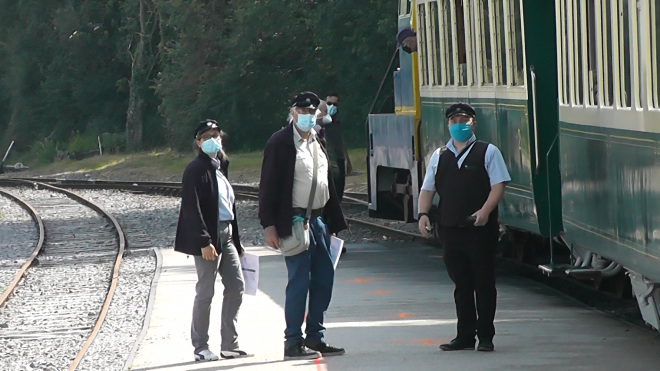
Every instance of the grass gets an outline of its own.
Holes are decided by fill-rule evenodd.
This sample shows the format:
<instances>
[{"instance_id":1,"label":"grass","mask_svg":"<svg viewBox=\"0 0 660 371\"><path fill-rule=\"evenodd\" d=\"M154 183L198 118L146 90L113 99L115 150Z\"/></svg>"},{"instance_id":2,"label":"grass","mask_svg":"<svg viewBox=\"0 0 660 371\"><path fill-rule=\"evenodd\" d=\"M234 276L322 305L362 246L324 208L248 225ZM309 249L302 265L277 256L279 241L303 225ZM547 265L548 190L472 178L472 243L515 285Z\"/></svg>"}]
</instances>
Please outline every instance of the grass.
<instances>
[{"instance_id":1,"label":"grass","mask_svg":"<svg viewBox=\"0 0 660 371\"><path fill-rule=\"evenodd\" d=\"M39 175L65 177L90 175L88 176L93 179L179 181L186 166L195 155L194 153L184 153L168 150L160 150L130 154L122 154L98 156L78 161L68 160L59 161L45 166L37 166L19 174L24 177L30 177ZM230 178L236 183L255 183L259 181L260 171L263 153L259 151L243 153L229 153L230 161ZM351 149L348 154L352 162L354 173L346 177L346 190L364 191L366 186L366 149ZM30 161L25 161L25 166L31 166Z\"/></svg>"}]
</instances>

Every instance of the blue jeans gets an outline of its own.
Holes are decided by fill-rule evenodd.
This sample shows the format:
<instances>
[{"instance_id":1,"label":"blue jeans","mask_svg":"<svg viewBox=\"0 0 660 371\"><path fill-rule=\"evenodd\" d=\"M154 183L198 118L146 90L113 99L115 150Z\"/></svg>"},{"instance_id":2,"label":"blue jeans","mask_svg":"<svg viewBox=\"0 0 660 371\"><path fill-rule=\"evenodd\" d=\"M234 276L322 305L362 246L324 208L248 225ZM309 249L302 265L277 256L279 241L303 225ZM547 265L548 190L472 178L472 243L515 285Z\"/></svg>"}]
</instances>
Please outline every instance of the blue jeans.
<instances>
[{"instance_id":1,"label":"blue jeans","mask_svg":"<svg viewBox=\"0 0 660 371\"><path fill-rule=\"evenodd\" d=\"M330 253L330 234L321 216L312 216L309 221L310 245L308 250L295 256L285 257L288 274L288 283L286 288L285 311L286 328L285 333L285 346L296 344L303 341L302 325L305 318L305 309L308 292L309 294L309 305L305 331L308 342L316 343L324 341L324 316L331 300L334 278L334 270Z\"/></svg>"}]
</instances>

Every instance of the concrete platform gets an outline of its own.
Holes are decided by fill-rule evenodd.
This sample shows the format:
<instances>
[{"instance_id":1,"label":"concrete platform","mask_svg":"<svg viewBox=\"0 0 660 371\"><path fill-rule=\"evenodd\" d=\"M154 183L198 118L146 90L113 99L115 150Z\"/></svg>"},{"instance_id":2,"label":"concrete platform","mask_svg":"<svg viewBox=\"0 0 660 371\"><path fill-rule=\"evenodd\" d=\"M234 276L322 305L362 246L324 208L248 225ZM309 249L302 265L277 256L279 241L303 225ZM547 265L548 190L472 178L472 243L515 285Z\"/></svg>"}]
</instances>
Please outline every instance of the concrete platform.
<instances>
[{"instance_id":1,"label":"concrete platform","mask_svg":"<svg viewBox=\"0 0 660 371\"><path fill-rule=\"evenodd\" d=\"M196 278L193 261L171 250L162 250L163 263L149 329L131 365L132 370L292 370L302 371L337 370L480 370L656 370L660 362L660 337L655 333L631 326L599 312L593 311L566 297L536 283L507 275L498 277L498 305L494 354L473 351L443 352L438 349L439 344L454 337L456 324L452 285L442 264L441 250L419 245L368 244L347 246L349 252L342 257L337 272L333 299L326 318L328 343L346 348L346 355L313 361L283 361L284 314L283 310L286 269L282 257L263 248L247 248L261 256L260 290L256 296L245 296L239 319L239 341L242 348L257 355L253 358L205 363L194 363L189 330ZM219 326L222 286L218 278L212 315L210 347L219 353Z\"/></svg>"}]
</instances>

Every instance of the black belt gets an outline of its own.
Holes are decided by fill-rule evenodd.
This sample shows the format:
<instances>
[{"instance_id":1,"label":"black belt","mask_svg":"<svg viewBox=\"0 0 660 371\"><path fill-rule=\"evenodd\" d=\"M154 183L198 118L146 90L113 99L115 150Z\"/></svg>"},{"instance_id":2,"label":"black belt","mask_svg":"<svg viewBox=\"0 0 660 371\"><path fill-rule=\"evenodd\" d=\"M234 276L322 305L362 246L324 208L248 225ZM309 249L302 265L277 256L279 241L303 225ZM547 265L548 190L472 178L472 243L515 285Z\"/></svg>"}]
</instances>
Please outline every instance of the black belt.
<instances>
[{"instance_id":1,"label":"black belt","mask_svg":"<svg viewBox=\"0 0 660 371\"><path fill-rule=\"evenodd\" d=\"M298 215L304 217L305 217L307 213L307 209L300 208L294 207L293 210L294 215ZM317 217L322 215L323 210L322 208L320 209L312 209L311 212L311 216Z\"/></svg>"}]
</instances>

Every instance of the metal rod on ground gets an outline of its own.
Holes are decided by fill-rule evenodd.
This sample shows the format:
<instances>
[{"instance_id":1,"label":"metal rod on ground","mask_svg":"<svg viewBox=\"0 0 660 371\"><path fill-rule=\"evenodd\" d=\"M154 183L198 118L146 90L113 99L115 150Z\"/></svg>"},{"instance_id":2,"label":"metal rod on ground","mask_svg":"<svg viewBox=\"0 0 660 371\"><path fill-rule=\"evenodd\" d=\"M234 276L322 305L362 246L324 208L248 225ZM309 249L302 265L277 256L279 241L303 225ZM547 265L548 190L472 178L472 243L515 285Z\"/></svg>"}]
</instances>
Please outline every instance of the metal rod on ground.
<instances>
[{"instance_id":1,"label":"metal rod on ground","mask_svg":"<svg viewBox=\"0 0 660 371\"><path fill-rule=\"evenodd\" d=\"M99 152L101 156L103 155L101 142L100 137L101 136L97 136L99 149Z\"/></svg>"},{"instance_id":2,"label":"metal rod on ground","mask_svg":"<svg viewBox=\"0 0 660 371\"><path fill-rule=\"evenodd\" d=\"M4 173L4 164L15 142L15 137L10 144L1 162L0 163L0 174Z\"/></svg>"}]
</instances>

